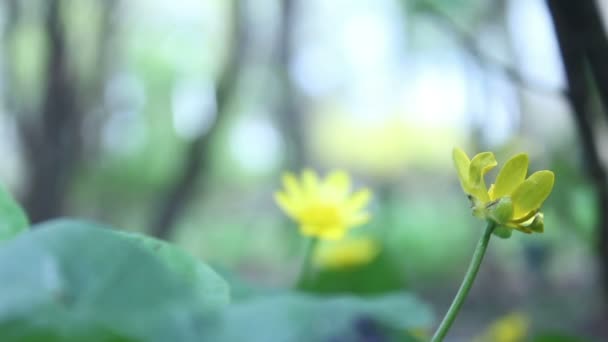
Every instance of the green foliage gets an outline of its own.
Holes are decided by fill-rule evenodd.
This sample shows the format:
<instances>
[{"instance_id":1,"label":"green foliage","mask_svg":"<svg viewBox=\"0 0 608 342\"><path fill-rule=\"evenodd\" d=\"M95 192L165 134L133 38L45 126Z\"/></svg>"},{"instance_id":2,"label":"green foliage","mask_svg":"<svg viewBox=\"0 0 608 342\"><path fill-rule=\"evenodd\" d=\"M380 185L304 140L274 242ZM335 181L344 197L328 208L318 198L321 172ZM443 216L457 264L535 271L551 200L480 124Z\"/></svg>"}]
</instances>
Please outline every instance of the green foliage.
<instances>
[{"instance_id":1,"label":"green foliage","mask_svg":"<svg viewBox=\"0 0 608 342\"><path fill-rule=\"evenodd\" d=\"M507 239L511 237L513 229L503 226L497 226L493 232L494 235L504 239Z\"/></svg>"},{"instance_id":2,"label":"green foliage","mask_svg":"<svg viewBox=\"0 0 608 342\"><path fill-rule=\"evenodd\" d=\"M0 294L0 340L9 342L70 341L106 342L225 341L326 341L332 339L348 341L370 335L405 337L405 331L429 326L433 319L430 308L409 294L397 293L366 298L351 296L326 297L301 293L282 293L250 296L228 307L228 288L226 282L210 268L169 243L132 233L119 232L98 224L74 220L56 220L37 226L30 232L14 239L0 248L0 278L7 279Z\"/></svg>"},{"instance_id":3,"label":"green foliage","mask_svg":"<svg viewBox=\"0 0 608 342\"><path fill-rule=\"evenodd\" d=\"M202 333L200 323L207 311L227 302L227 284L212 271L171 246L153 243L152 239L142 239L146 248L134 242L134 238L93 223L69 220L57 220L37 226L34 230L7 243L0 248L0 278L5 280L0 296L0 341L89 341L151 341L199 341ZM157 249L157 253L150 253L151 249Z\"/></svg>"},{"instance_id":4,"label":"green foliage","mask_svg":"<svg viewBox=\"0 0 608 342\"><path fill-rule=\"evenodd\" d=\"M537 336L531 341L534 342L587 342L590 340L577 337L570 336L558 334L542 334Z\"/></svg>"},{"instance_id":5,"label":"green foliage","mask_svg":"<svg viewBox=\"0 0 608 342\"><path fill-rule=\"evenodd\" d=\"M408 271L407 277L430 278L441 274L445 276L451 273L457 277L461 276L462 268L469 260L471 251L482 225L474 221L471 217L470 210L467 205L463 203L463 196L452 196L447 193L434 193L433 196L418 195L414 197L406 197L400 202L394 201L383 204L384 210L390 210L392 214L390 218L378 214L371 224L373 230L386 232L384 243L393 260L399 263L399 267ZM441 216L437 214L437 200L435 196L442 196ZM433 229L429 227L450 227L447 229ZM449 248L438 248L438 246L449 246ZM479 228L472 229L476 223Z\"/></svg>"},{"instance_id":6,"label":"green foliage","mask_svg":"<svg viewBox=\"0 0 608 342\"><path fill-rule=\"evenodd\" d=\"M22 232L27 230L29 226L29 221L24 211L20 206L4 188L0 186L0 242L10 239Z\"/></svg>"},{"instance_id":7,"label":"green foliage","mask_svg":"<svg viewBox=\"0 0 608 342\"><path fill-rule=\"evenodd\" d=\"M433 322L433 316L429 307L410 294L404 293L387 294L375 297L335 296L329 297L300 293L284 293L274 295L260 296L229 306L205 329L207 333L205 341L223 342L244 341L255 342L280 341L285 342L308 341L355 341L372 336L388 336L398 330L404 335L406 331L427 327Z\"/></svg>"},{"instance_id":8,"label":"green foliage","mask_svg":"<svg viewBox=\"0 0 608 342\"><path fill-rule=\"evenodd\" d=\"M157 256L173 271L178 274L194 289L199 302L204 303L202 307L209 308L217 308L228 304L230 296L227 283L213 270L205 264L197 260L182 250L169 243L150 237L136 233L122 232L117 232L128 239L132 239Z\"/></svg>"},{"instance_id":9,"label":"green foliage","mask_svg":"<svg viewBox=\"0 0 608 342\"><path fill-rule=\"evenodd\" d=\"M374 261L369 264L340 270L320 270L311 281L303 289L308 291L320 293L341 293L376 294L396 291L405 287L405 280L398 268L387 253L381 253Z\"/></svg>"}]
</instances>

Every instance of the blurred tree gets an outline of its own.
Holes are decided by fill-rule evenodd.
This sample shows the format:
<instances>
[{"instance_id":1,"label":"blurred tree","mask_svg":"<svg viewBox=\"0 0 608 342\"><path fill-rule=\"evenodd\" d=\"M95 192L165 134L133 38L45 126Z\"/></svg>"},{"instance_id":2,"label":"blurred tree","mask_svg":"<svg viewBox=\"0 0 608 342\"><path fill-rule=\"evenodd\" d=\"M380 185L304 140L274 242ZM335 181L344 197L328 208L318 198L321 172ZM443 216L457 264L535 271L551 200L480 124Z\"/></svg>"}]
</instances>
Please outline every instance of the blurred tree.
<instances>
[{"instance_id":1,"label":"blurred tree","mask_svg":"<svg viewBox=\"0 0 608 342\"><path fill-rule=\"evenodd\" d=\"M489 70L495 70L502 74L515 84L523 88L541 94L552 95L558 95L565 92L561 89L557 88L539 80L531 79L521 74L518 68L504 63L500 58L488 53L481 48L475 35L471 33L478 30L490 20L505 20L507 3L502 1L487 7L481 15L485 19L480 23L476 23L474 30L467 30L464 28L435 3L422 1L418 3L414 9L421 13L430 15L447 33L451 34L478 67L486 72ZM507 25L503 21L502 25ZM512 49L512 45L507 48Z\"/></svg>"},{"instance_id":2,"label":"blurred tree","mask_svg":"<svg viewBox=\"0 0 608 342\"><path fill-rule=\"evenodd\" d=\"M595 136L592 110L590 104L592 93L592 85L596 85L604 113L608 116L608 49L608 41L602 23L601 13L595 1L587 1L575 2L567 0L547 0L553 21L562 57L568 84L568 96L581 141L586 169L596 190L598 210L598 248L600 256L605 290L608 300L608 188L606 172L602 163Z\"/></svg>"},{"instance_id":3,"label":"blurred tree","mask_svg":"<svg viewBox=\"0 0 608 342\"><path fill-rule=\"evenodd\" d=\"M104 99L102 95L114 71L112 67L116 62L116 58L119 47L117 43L117 38L120 33L118 29L121 20L120 13L121 0L105 0L98 3L101 16L96 36L91 38L96 42L96 52L90 62L90 66L87 71L93 73L87 77L88 82L81 82L82 92L81 92L83 107L87 114L87 120L90 124L86 124L82 127L83 145L83 149L89 159L94 159L99 151L100 136L102 131L100 128L107 117L104 110L98 110L107 105L103 103ZM82 161L86 163L87 159Z\"/></svg>"},{"instance_id":4,"label":"blurred tree","mask_svg":"<svg viewBox=\"0 0 608 342\"><path fill-rule=\"evenodd\" d=\"M66 31L63 22L62 0L51 0L47 2L44 33L47 45L46 80L40 118L21 121L28 164L29 178L25 204L32 221L37 222L58 216L63 212L64 203L70 180L80 157L82 112L81 104L78 99L75 75L70 65Z\"/></svg>"},{"instance_id":5,"label":"blurred tree","mask_svg":"<svg viewBox=\"0 0 608 342\"><path fill-rule=\"evenodd\" d=\"M175 223L193 195L196 187L207 178L205 174L209 173L212 152L211 145L223 123L228 117L227 113L234 95L237 91L238 81L242 70L247 40L247 33L245 11L243 0L235 0L232 5L231 23L232 27L227 61L224 65L215 88L216 116L209 129L190 142L186 148L184 161L179 170L176 177L161 196L156 204L157 208L150 224L151 234L159 238L169 239L175 227Z\"/></svg>"},{"instance_id":6,"label":"blurred tree","mask_svg":"<svg viewBox=\"0 0 608 342\"><path fill-rule=\"evenodd\" d=\"M96 45L93 75L81 75L75 66L79 55L76 50L79 46L70 46L70 35L78 27L70 27L68 18L71 13L67 0L54 0L42 2L43 23L39 27L43 43L42 50L46 53L34 55L36 59L41 59L42 75L35 75L37 81L30 83L22 79L24 75L14 71L22 68L23 62L14 51L16 41L32 38L24 35L19 29L25 15L32 4L11 0L4 3L7 15L3 39L6 48L3 78L8 85L4 95L7 107L17 118L24 147L27 166L25 204L32 221L37 222L62 215L74 174L84 160L82 147L83 139L83 123L86 113L101 105L102 93L108 72L110 43L114 26L113 18L117 8L118 0L104 1L98 5L101 12L98 30L99 36L91 39ZM22 85L41 84L41 89L31 89ZM36 101L36 93L42 94L40 102ZM99 139L87 139L92 142ZM98 127L93 131L99 131Z\"/></svg>"},{"instance_id":7,"label":"blurred tree","mask_svg":"<svg viewBox=\"0 0 608 342\"><path fill-rule=\"evenodd\" d=\"M293 170L297 170L306 165L309 161L306 152L302 118L298 101L296 89L289 70L294 58L294 46L293 42L294 28L297 23L296 15L298 12L299 2L296 0L282 0L281 5L281 14L278 29L278 63L280 72L281 92L277 113L282 131L285 138L288 150L286 164L287 168Z\"/></svg>"},{"instance_id":8,"label":"blurred tree","mask_svg":"<svg viewBox=\"0 0 608 342\"><path fill-rule=\"evenodd\" d=\"M18 19L20 14L19 3L15 0L8 0L3 3L4 7L4 16L1 39L2 45L2 49L5 51L10 51L11 47L11 43L15 34L19 20ZM8 53L4 53L4 57L0 59L2 63L0 71L1 72L0 76L4 84L9 85L2 88L2 95L5 107L10 111L16 112L16 96L14 96L15 91L11 85L14 83L14 74Z\"/></svg>"}]
</instances>

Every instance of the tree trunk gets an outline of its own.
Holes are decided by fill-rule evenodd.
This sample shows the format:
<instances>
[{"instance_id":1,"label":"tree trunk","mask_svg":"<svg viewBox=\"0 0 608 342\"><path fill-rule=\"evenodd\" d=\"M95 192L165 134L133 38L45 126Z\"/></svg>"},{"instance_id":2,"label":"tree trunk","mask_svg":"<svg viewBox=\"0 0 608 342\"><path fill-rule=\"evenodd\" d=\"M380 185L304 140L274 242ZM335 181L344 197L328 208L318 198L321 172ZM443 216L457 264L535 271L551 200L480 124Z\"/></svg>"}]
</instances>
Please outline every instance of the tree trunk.
<instances>
[{"instance_id":1,"label":"tree trunk","mask_svg":"<svg viewBox=\"0 0 608 342\"><path fill-rule=\"evenodd\" d=\"M608 59L608 46L601 22L600 13L594 1L547 0L548 5L553 21L562 57L568 85L568 97L572 107L573 113L581 141L586 168L596 190L598 219L597 227L598 241L598 248L604 289L608 299L608 193L606 173L602 164L593 129L593 116L590 109L590 81L587 77L587 71L591 68L593 79L598 87L605 113L608 113L608 68L605 63Z\"/></svg>"},{"instance_id":2,"label":"tree trunk","mask_svg":"<svg viewBox=\"0 0 608 342\"><path fill-rule=\"evenodd\" d=\"M164 239L169 239L175 227L176 222L180 215L186 208L209 168L211 153L211 144L226 117L232 97L236 91L238 78L242 65L242 58L244 53L246 41L244 23L244 7L241 0L235 0L233 4L232 22L233 26L231 41L232 45L229 59L224 68L216 87L216 118L207 132L200 135L188 145L184 162L174 181L166 190L156 205L157 209L150 226L152 235Z\"/></svg>"},{"instance_id":3,"label":"tree trunk","mask_svg":"<svg viewBox=\"0 0 608 342\"><path fill-rule=\"evenodd\" d=\"M285 138L287 147L286 160L287 168L295 171L301 168L309 162L307 155L304 133L304 123L303 123L295 87L289 75L289 67L293 59L293 46L292 42L298 4L297 0L282 0L281 5L281 15L279 25L277 30L279 34L278 39L278 67L280 71L281 93L277 113L282 132Z\"/></svg>"},{"instance_id":4,"label":"tree trunk","mask_svg":"<svg viewBox=\"0 0 608 342\"><path fill-rule=\"evenodd\" d=\"M37 222L59 216L63 213L64 208L65 196L69 189L69 181L72 176L79 154L81 118L72 76L69 69L69 65L65 31L62 23L61 8L62 0L49 0L46 17L46 36L48 56L46 68L46 81L41 120L35 123L29 122L24 123L24 136L28 154L29 168L29 188L26 196L25 205L32 222Z\"/></svg>"}]
</instances>

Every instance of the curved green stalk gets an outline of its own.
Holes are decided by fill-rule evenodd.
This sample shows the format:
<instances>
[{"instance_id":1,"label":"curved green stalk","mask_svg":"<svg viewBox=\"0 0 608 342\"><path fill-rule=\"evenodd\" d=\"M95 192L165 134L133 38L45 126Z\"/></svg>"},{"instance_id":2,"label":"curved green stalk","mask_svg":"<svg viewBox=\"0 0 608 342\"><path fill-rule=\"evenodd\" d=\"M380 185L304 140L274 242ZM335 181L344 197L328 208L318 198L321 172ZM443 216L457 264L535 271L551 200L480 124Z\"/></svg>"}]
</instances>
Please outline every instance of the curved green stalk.
<instances>
[{"instance_id":1,"label":"curved green stalk","mask_svg":"<svg viewBox=\"0 0 608 342\"><path fill-rule=\"evenodd\" d=\"M312 267L312 256L315 248L318 242L318 238L314 237L310 237L307 242L306 240L306 245L298 279L296 283L296 287L301 288L306 286L309 280Z\"/></svg>"},{"instance_id":2,"label":"curved green stalk","mask_svg":"<svg viewBox=\"0 0 608 342\"><path fill-rule=\"evenodd\" d=\"M492 233L495 227L494 223L489 221L482 236L479 241L475 250L470 264L460 287L451 305L434 335L431 342L441 342L444 338L452 325L473 284L488 246Z\"/></svg>"}]
</instances>

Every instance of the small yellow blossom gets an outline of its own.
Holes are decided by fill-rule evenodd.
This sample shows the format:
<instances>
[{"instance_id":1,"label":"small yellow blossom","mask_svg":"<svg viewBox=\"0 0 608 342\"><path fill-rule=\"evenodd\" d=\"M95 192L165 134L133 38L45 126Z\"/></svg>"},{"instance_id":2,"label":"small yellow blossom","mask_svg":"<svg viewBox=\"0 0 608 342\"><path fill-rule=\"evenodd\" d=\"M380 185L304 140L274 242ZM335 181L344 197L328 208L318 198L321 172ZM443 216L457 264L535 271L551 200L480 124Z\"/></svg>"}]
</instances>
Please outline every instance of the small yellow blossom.
<instances>
[{"instance_id":1,"label":"small yellow blossom","mask_svg":"<svg viewBox=\"0 0 608 342\"><path fill-rule=\"evenodd\" d=\"M427 341L431 339L430 333L427 328L414 328L408 331L408 333L414 338L418 341L418 340L423 341Z\"/></svg>"},{"instance_id":2,"label":"small yellow blossom","mask_svg":"<svg viewBox=\"0 0 608 342\"><path fill-rule=\"evenodd\" d=\"M480 336L474 339L474 342L521 342L525 341L528 334L530 323L528 317L520 313L512 313L499 319L490 325L486 331Z\"/></svg>"},{"instance_id":3,"label":"small yellow blossom","mask_svg":"<svg viewBox=\"0 0 608 342\"><path fill-rule=\"evenodd\" d=\"M470 160L464 151L455 147L453 157L462 188L471 201L473 213L477 217L494 221L503 229L516 229L525 233L543 232L544 228L543 215L540 211L540 207L549 195L554 185L554 173L547 170L538 171L526 178L529 160L527 154L518 154L507 161L496 177L496 182L487 189L484 178L485 174L498 164L492 152L484 152L476 155Z\"/></svg>"},{"instance_id":4,"label":"small yellow blossom","mask_svg":"<svg viewBox=\"0 0 608 342\"><path fill-rule=\"evenodd\" d=\"M373 239L366 237L358 237L356 238L350 238L339 241L324 242L316 247L314 253L313 260L316 266L323 269L346 269L355 267L365 265L373 261L380 251L380 245Z\"/></svg>"},{"instance_id":5,"label":"small yellow blossom","mask_svg":"<svg viewBox=\"0 0 608 342\"><path fill-rule=\"evenodd\" d=\"M302 173L300 182L293 173L284 173L283 178L284 190L275 193L275 200L285 213L300 224L300 230L303 235L335 240L343 237L348 229L366 223L371 216L364 209L371 197L371 191L366 188L351 194L351 181L349 175L343 171L334 171L321 181L314 171L306 169Z\"/></svg>"}]
</instances>

